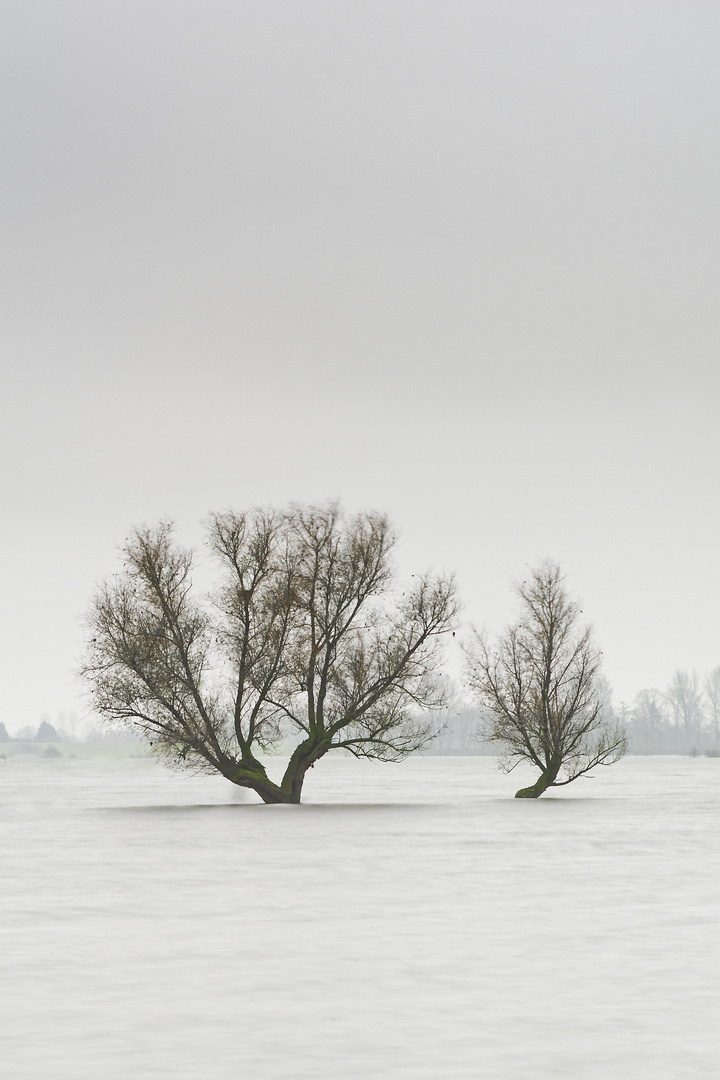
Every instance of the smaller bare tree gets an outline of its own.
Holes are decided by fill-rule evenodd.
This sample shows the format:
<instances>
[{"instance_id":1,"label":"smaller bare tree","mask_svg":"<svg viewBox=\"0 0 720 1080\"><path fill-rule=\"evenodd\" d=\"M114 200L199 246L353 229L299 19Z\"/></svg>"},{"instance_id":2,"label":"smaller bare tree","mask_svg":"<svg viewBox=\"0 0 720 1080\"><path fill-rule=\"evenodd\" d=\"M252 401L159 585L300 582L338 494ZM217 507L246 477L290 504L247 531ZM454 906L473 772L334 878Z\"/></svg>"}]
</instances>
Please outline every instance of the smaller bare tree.
<instances>
[{"instance_id":1,"label":"smaller bare tree","mask_svg":"<svg viewBox=\"0 0 720 1080\"><path fill-rule=\"evenodd\" d=\"M541 771L534 785L518 790L516 798L537 798L548 788L566 785L595 767L614 763L626 752L627 742L623 729L614 720L607 703L607 685L600 675L601 655L593 640L591 628L579 625L579 606L568 598L559 566L546 560L527 579L515 587L521 608L520 618L493 643L477 633L468 648L470 683L487 718L484 736L505 748L500 766L510 773L521 761L529 761Z\"/></svg>"}]
</instances>

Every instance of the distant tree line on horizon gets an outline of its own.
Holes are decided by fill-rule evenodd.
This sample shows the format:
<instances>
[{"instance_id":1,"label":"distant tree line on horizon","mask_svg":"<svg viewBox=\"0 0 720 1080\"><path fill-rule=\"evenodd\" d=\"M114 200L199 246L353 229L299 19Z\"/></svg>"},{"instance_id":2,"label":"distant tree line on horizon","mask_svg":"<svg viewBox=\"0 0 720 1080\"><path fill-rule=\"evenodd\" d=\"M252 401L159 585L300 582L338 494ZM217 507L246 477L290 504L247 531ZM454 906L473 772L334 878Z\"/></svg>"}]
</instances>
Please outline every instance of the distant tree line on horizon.
<instances>
[{"instance_id":1,"label":"distant tree line on horizon","mask_svg":"<svg viewBox=\"0 0 720 1080\"><path fill-rule=\"evenodd\" d=\"M69 713L60 712L53 723L47 713L42 717L38 726L27 725L9 732L6 724L0 721L0 743L12 743L24 745L35 744L70 743L116 741L139 741L139 736L135 733L90 722L80 720L75 712Z\"/></svg>"},{"instance_id":2,"label":"distant tree line on horizon","mask_svg":"<svg viewBox=\"0 0 720 1080\"><path fill-rule=\"evenodd\" d=\"M627 733L629 753L639 755L696 755L720 756L720 665L701 678L697 671L676 670L666 691L651 688L639 691L632 703L613 706L608 685L606 708ZM449 685L447 692L448 707L431 715L432 741L422 750L426 754L441 756L497 756L498 750L494 744L483 737L483 718L477 706L466 700L460 687ZM28 724L10 734L5 724L0 721L0 743L31 743L125 741L136 741L141 738L136 732L81 722L75 713L60 713L52 724L46 714L36 729Z\"/></svg>"},{"instance_id":3,"label":"distant tree line on horizon","mask_svg":"<svg viewBox=\"0 0 720 1080\"><path fill-rule=\"evenodd\" d=\"M639 692L631 705L621 704L617 710L618 718L628 733L630 752L636 754L706 754L720 757L720 666L714 668L702 679L696 671L676 670L669 686L664 692L654 689L644 689Z\"/></svg>"}]
</instances>

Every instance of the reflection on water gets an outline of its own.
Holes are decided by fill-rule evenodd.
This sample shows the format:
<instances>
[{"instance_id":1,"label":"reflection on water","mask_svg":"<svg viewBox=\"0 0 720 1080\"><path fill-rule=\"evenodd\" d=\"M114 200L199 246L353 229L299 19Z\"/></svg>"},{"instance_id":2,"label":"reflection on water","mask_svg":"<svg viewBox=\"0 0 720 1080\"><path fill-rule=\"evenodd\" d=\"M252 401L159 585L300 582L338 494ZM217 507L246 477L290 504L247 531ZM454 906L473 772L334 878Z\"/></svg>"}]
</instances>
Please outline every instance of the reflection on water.
<instances>
[{"instance_id":1,"label":"reflection on water","mask_svg":"<svg viewBox=\"0 0 720 1080\"><path fill-rule=\"evenodd\" d=\"M511 799L525 774L505 778L488 759L427 759L391 766L340 759L323 761L308 781L306 806L264 808L220 779L181 776L144 759L1 763L0 1008L3 1073L13 1080L168 1079L339 1080L494 1080L718 1077L720 1055L717 1026L720 759L631 759L534 803Z\"/></svg>"}]
</instances>

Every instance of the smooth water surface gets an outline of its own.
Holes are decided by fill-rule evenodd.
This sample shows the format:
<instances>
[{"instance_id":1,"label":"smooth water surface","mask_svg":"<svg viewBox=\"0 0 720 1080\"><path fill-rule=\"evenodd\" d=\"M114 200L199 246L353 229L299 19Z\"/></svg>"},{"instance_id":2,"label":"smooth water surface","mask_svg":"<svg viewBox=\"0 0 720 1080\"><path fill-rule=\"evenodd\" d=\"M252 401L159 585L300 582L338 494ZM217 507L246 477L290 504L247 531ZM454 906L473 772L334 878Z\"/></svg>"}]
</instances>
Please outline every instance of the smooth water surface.
<instances>
[{"instance_id":1,"label":"smooth water surface","mask_svg":"<svg viewBox=\"0 0 720 1080\"><path fill-rule=\"evenodd\" d=\"M503 776L490 758L413 758L398 766L326 758L311 775L302 807L263 807L223 780L170 773L152 759L15 760L0 765L0 1073L12 1080L227 1080L243 1075L257 1080L510 1080L716 1078L719 1074L720 759L632 758L535 802L511 798L531 772Z\"/></svg>"}]
</instances>

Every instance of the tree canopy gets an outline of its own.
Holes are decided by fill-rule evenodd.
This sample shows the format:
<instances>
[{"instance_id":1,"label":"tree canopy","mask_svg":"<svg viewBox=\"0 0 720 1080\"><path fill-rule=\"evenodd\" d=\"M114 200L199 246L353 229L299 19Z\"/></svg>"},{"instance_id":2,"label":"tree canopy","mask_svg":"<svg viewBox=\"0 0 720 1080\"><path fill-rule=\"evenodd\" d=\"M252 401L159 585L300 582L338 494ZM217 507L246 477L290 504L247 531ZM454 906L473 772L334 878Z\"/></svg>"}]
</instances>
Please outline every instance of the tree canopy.
<instances>
[{"instance_id":1,"label":"tree canopy","mask_svg":"<svg viewBox=\"0 0 720 1080\"><path fill-rule=\"evenodd\" d=\"M396 537L384 515L367 512L348 517L333 503L324 507L300 506L284 511L260 509L212 514L207 524L207 547L218 570L218 583L211 597L196 597L193 587L193 552L179 545L168 522L134 530L123 549L123 570L99 587L87 617L90 635L82 672L90 684L95 710L110 721L135 727L177 766L220 772L234 783L253 790L266 802L299 803L306 771L331 750L342 749L356 755L397 761L432 738L432 725L421 717L424 710L442 704L438 679L442 639L453 626L456 612L455 587L450 576L418 574L404 591L397 587L391 555ZM280 781L272 781L259 754L277 748L284 739L294 744Z\"/></svg>"}]
</instances>

